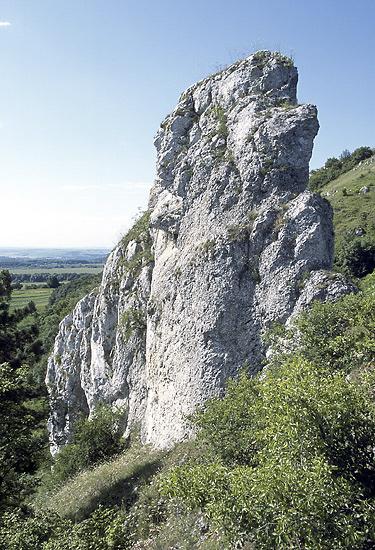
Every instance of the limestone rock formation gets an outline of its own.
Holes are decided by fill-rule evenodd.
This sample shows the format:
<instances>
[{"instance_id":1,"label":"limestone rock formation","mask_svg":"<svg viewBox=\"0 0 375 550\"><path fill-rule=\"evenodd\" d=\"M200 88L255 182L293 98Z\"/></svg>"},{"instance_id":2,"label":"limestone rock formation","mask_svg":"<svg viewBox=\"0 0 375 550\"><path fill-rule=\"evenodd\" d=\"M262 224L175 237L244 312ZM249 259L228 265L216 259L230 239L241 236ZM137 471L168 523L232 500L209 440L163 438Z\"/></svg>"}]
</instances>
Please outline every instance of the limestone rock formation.
<instances>
[{"instance_id":1,"label":"limestone rock formation","mask_svg":"<svg viewBox=\"0 0 375 550\"><path fill-rule=\"evenodd\" d=\"M333 258L332 210L328 201L307 191L309 161L318 125L316 108L311 105L298 105L296 98L297 71L289 59L277 53L261 51L190 87L180 98L178 105L162 124L155 139L157 151L157 176L150 196L149 209L109 257L100 288L82 300L73 313L63 321L49 363L47 377L53 411L49 422L52 450L56 451L69 437L73 421L79 413L88 414L100 400L128 406L128 430L140 425L142 440L159 447L167 447L189 435L184 418L211 395L222 392L226 380L247 363L251 372L259 371L265 353L261 336L273 322L287 322L314 299L333 300L353 290L353 286L342 278L329 272Z\"/></svg>"}]
</instances>

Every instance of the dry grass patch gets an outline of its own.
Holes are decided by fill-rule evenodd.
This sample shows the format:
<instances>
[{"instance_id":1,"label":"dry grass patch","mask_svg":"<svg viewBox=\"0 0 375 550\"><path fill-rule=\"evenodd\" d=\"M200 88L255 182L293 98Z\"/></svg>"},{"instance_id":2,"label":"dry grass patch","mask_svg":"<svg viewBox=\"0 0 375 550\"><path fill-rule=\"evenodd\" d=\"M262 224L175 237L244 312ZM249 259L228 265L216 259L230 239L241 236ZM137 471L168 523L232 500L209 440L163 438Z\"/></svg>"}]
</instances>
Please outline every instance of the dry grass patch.
<instances>
[{"instance_id":1,"label":"dry grass patch","mask_svg":"<svg viewBox=\"0 0 375 550\"><path fill-rule=\"evenodd\" d=\"M161 461L166 452L152 450L148 447L136 444L119 456L78 474L59 489L51 490L41 490L34 503L35 508L52 510L58 513L61 517L73 519L78 521L86 517L101 504L107 507L119 506L128 508L136 498L139 490L144 485L157 473L161 466Z\"/></svg>"}]
</instances>

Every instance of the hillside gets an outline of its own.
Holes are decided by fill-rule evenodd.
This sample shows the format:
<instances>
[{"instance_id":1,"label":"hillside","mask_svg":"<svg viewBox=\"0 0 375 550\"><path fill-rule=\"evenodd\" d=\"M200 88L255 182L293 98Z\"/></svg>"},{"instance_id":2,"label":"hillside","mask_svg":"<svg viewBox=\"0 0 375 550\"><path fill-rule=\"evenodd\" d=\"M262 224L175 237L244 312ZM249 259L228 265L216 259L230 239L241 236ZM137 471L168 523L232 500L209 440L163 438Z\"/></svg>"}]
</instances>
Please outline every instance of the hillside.
<instances>
[{"instance_id":1,"label":"hillside","mask_svg":"<svg viewBox=\"0 0 375 550\"><path fill-rule=\"evenodd\" d=\"M201 430L197 440L178 444L168 452L156 451L147 446L139 447L137 432L132 435L129 448L116 457L77 473L62 483L56 476L61 466L69 466L69 453L65 451L52 474L44 473L38 495L30 501L31 509L4 513L0 533L0 547L9 550L171 550L227 550L237 548L249 550L283 550L302 548L317 550L345 549L370 550L375 544L374 492L375 466L371 443L375 438L375 413L372 388L374 384L375 279L373 274L364 280L363 291L333 304L317 302L310 312L302 315L297 325L301 340L301 350L296 354L294 328L289 335L289 350L285 346L287 333L281 333L283 345L275 356L265 376L250 378L244 372L237 383L229 382L226 398L209 401L205 412L198 412L192 420ZM98 441L92 439L65 447L81 459L93 451Z\"/></svg>"},{"instance_id":2,"label":"hillside","mask_svg":"<svg viewBox=\"0 0 375 550\"><path fill-rule=\"evenodd\" d=\"M375 237L375 155L369 159L360 163L359 165L323 187L320 192L322 196L326 197L332 205L334 210L334 224L336 243L339 244L346 233L351 232L358 236L369 235Z\"/></svg>"},{"instance_id":3,"label":"hillside","mask_svg":"<svg viewBox=\"0 0 375 550\"><path fill-rule=\"evenodd\" d=\"M323 197L327 198L333 207L334 215L335 247L335 265L347 275L353 277L361 277L372 272L375 266L375 155L365 160L361 161L353 168L321 187L318 191Z\"/></svg>"}]
</instances>

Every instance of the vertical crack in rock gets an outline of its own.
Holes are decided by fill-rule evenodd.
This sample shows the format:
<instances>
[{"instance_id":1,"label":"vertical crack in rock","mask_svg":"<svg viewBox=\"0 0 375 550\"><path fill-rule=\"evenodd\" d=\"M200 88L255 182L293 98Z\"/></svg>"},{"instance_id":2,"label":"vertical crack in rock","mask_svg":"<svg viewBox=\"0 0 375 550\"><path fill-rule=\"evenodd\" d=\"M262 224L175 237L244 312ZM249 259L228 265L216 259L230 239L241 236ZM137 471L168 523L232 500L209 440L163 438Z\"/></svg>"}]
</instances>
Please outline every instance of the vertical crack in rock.
<instances>
[{"instance_id":1,"label":"vertical crack in rock","mask_svg":"<svg viewBox=\"0 0 375 550\"><path fill-rule=\"evenodd\" d=\"M333 300L353 290L353 286L338 275L326 272L332 267L333 253L332 208L326 200L307 191L308 169L314 138L318 130L317 111L314 105L298 105L296 97L297 71L289 59L280 54L261 51L190 87L180 98L178 105L162 124L156 136L157 162L156 180L150 194L149 211L109 257L99 290L80 302L72 315L63 321L49 363L47 378L53 410L49 424L53 451L68 439L74 419L79 412L86 414L101 400L128 406L128 431L140 424L142 440L159 447L167 447L189 435L184 417L213 394L221 394L228 377L235 376L246 362L251 372L259 371L264 353L261 336L273 322L286 322L314 299Z\"/></svg>"}]
</instances>

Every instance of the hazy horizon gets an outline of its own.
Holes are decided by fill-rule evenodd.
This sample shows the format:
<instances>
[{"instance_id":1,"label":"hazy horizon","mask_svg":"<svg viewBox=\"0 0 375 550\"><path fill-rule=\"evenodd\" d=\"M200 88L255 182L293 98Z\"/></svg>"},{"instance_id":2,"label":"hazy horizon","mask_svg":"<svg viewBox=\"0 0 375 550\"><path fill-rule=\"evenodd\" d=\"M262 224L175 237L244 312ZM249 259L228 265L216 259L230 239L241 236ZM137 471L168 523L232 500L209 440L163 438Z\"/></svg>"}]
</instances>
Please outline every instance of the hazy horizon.
<instances>
[{"instance_id":1,"label":"hazy horizon","mask_svg":"<svg viewBox=\"0 0 375 550\"><path fill-rule=\"evenodd\" d=\"M69 259L76 259L82 256L86 257L92 255L93 257L110 254L111 248L96 248L88 247L90 248L81 247L77 248L67 247L60 247L56 248L50 247L0 247L0 258L21 259L57 259L62 258L66 260Z\"/></svg>"}]
</instances>

